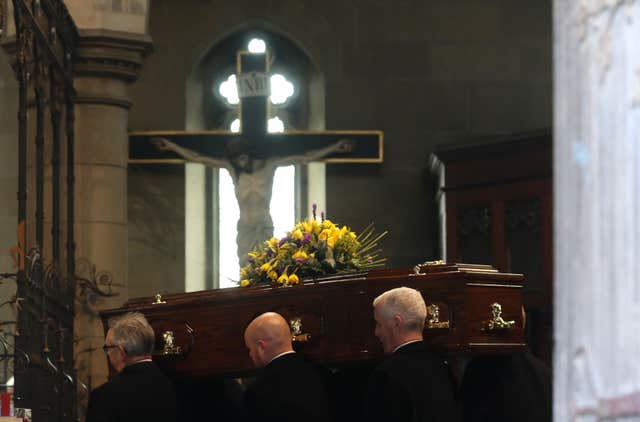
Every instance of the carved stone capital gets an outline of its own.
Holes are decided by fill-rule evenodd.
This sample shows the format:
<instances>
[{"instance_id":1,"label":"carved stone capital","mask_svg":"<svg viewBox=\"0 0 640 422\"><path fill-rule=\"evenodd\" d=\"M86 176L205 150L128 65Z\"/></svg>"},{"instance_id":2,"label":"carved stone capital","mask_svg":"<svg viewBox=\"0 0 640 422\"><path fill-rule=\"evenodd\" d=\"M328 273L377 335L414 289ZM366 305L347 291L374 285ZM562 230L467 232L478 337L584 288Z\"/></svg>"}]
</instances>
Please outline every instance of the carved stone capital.
<instances>
[{"instance_id":1,"label":"carved stone capital","mask_svg":"<svg viewBox=\"0 0 640 422\"><path fill-rule=\"evenodd\" d=\"M140 35L104 30L80 30L74 67L74 74L78 77L102 77L119 79L127 83L135 82L139 76L145 57L152 52L152 41L148 35Z\"/></svg>"},{"instance_id":2,"label":"carved stone capital","mask_svg":"<svg viewBox=\"0 0 640 422\"><path fill-rule=\"evenodd\" d=\"M141 35L105 30L80 30L77 42L76 58L74 64L74 76L79 77L99 77L119 79L127 83L135 82L138 78L143 65L143 59L153 51L152 39L147 35ZM16 36L5 37L0 42L0 46L9 57L11 66L15 69L16 61Z\"/></svg>"}]
</instances>

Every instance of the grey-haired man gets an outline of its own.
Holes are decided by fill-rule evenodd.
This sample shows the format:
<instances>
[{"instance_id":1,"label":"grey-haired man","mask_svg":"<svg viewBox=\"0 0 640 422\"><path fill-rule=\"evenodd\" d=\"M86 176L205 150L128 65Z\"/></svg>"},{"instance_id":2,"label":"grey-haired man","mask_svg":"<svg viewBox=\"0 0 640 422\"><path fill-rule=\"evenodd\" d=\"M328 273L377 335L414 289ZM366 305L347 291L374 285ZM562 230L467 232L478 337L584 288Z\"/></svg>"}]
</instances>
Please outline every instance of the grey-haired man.
<instances>
[{"instance_id":1,"label":"grey-haired man","mask_svg":"<svg viewBox=\"0 0 640 422\"><path fill-rule=\"evenodd\" d=\"M111 365L118 374L109 381L91 392L87 413L86 422L135 422L147 420L157 422L176 422L176 397L172 383L152 361L151 357L155 342L155 337L153 329L141 313L127 313L127 314L111 319L103 348Z\"/></svg>"},{"instance_id":2,"label":"grey-haired man","mask_svg":"<svg viewBox=\"0 0 640 422\"><path fill-rule=\"evenodd\" d=\"M366 399L365 421L423 422L440 421L445 422L456 421L459 417L456 409L454 384L449 370L443 359L429 349L423 338L423 330L427 313L425 303L419 291L405 287L388 290L376 298L373 303L376 324L375 335L381 342L384 352L389 357L372 372L369 380Z\"/></svg>"}]
</instances>

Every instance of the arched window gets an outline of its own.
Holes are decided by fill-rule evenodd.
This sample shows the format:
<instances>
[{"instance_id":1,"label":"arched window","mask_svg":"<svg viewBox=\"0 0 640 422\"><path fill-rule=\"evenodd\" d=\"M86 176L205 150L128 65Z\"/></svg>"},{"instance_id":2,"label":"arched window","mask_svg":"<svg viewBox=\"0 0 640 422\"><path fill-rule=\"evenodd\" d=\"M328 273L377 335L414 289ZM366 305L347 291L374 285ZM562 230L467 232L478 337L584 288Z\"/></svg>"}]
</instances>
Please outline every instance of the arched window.
<instances>
[{"instance_id":1,"label":"arched window","mask_svg":"<svg viewBox=\"0 0 640 422\"><path fill-rule=\"evenodd\" d=\"M233 280L237 280L239 269L237 258L237 250L234 246L237 233L236 226L239 216L239 211L232 180L227 170L220 169L218 175L218 198L219 218L218 222L219 232L218 241L219 261L219 287L228 287L235 286ZM295 224L295 165L279 167L274 178L270 210L274 226L274 236L281 237ZM283 132L290 124L285 124L286 116L280 117L279 112L284 112L294 101L295 85L281 73L272 73L270 77L270 101L272 114L268 120L268 132ZM235 73L228 75L221 83L213 86L213 93L218 95L221 101L229 107L232 116L237 115L237 109L239 102ZM262 38L252 38L247 44L246 49L251 52L261 53L270 48ZM229 129L233 132L241 132L241 120L236 116L229 125Z\"/></svg>"},{"instance_id":2,"label":"arched window","mask_svg":"<svg viewBox=\"0 0 640 422\"><path fill-rule=\"evenodd\" d=\"M235 83L236 55L239 50L260 51L267 49L272 60L270 68L270 81L271 91L268 130L272 132L309 128L314 106L310 100L311 83L314 78L313 67L308 58L300 48L285 37L268 31L247 30L236 33L217 43L203 58L198 67L198 83L193 85L201 90L198 94L192 85L187 97L187 121L192 123L188 130L222 130L240 131L242 124L239 120L237 111L239 100ZM189 288L189 279L199 279L203 276L210 280L201 287L232 287L239 274L236 243L236 225L240 215L231 178L227 171L223 169L210 172L195 164L188 164L186 172L186 194L188 202L190 189L200 192L202 183L193 181L204 178L206 195L212 197L204 202L210 209L204 212L205 218L186 219L186 276L187 290L199 289L200 282L194 283L195 287ZM274 236L283 236L308 207L309 180L314 178L306 166L286 166L278 169L275 175L270 209L274 225ZM190 242L190 232L193 238L210 237L205 243L206 257L200 257L200 241ZM204 274L189 274L191 267L204 268ZM315 193L313 201L323 202L324 198ZM212 264L204 267L198 261L210 260ZM323 103L323 97L315 100L315 107ZM195 245L193 252L189 253L189 244ZM211 227L201 228L203 222ZM189 264L190 259L196 261L193 265Z\"/></svg>"}]
</instances>

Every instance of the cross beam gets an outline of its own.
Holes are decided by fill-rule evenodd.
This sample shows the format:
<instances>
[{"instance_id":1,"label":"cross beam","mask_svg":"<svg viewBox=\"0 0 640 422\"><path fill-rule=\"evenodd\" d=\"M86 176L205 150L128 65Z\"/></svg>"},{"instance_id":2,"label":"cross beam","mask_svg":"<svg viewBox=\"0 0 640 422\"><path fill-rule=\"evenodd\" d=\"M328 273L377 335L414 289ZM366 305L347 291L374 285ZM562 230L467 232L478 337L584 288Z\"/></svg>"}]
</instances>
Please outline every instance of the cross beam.
<instances>
[{"instance_id":1,"label":"cross beam","mask_svg":"<svg viewBox=\"0 0 640 422\"><path fill-rule=\"evenodd\" d=\"M320 160L329 163L379 163L383 161L383 133L379 131L337 131L293 131L267 135L263 141L264 149L267 157L275 156L299 155L307 151L326 147L342 139L352 140L352 151L344 153L334 153ZM184 158L172 151L158 149L149 141L154 138L160 137L168 139L181 146L208 156L223 159L229 142L233 139L242 137L242 134L233 133L229 131L205 131L199 132L177 131L149 131L145 132L130 132L129 137L129 163L176 163L185 162Z\"/></svg>"}]
</instances>

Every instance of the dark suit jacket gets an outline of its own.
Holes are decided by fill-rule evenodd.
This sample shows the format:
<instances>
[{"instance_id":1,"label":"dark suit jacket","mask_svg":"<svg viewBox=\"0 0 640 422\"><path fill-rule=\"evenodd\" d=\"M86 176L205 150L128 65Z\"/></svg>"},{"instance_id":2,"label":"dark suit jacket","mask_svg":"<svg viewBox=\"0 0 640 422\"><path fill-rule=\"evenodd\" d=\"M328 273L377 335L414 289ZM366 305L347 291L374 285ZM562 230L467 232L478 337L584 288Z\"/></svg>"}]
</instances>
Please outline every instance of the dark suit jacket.
<instances>
[{"instance_id":1,"label":"dark suit jacket","mask_svg":"<svg viewBox=\"0 0 640 422\"><path fill-rule=\"evenodd\" d=\"M455 399L455 391L452 377L448 367L440 357L429 350L425 342L421 341L405 345L396 351L376 368L370 376L367 393L365 411L365 421L370 422L381 421L406 422L449 422L458 420Z\"/></svg>"},{"instance_id":2,"label":"dark suit jacket","mask_svg":"<svg viewBox=\"0 0 640 422\"><path fill-rule=\"evenodd\" d=\"M461 388L461 397L464 422L542 422L551 421L551 373L548 367L527 351L509 356L494 356L478 357L471 361L466 369Z\"/></svg>"},{"instance_id":3,"label":"dark suit jacket","mask_svg":"<svg viewBox=\"0 0 640 422\"><path fill-rule=\"evenodd\" d=\"M305 422L329 422L329 411L325 388L319 375L312 366L296 353L290 353L277 358L268 364L259 378L249 386L244 396L243 401L246 419L251 421L270 422L298 421Z\"/></svg>"},{"instance_id":4,"label":"dark suit jacket","mask_svg":"<svg viewBox=\"0 0 640 422\"><path fill-rule=\"evenodd\" d=\"M86 422L138 422L143 421L166 422L176 422L176 398L172 383L153 362L141 362L126 367L117 375L109 381L91 392L87 413Z\"/></svg>"}]
</instances>

